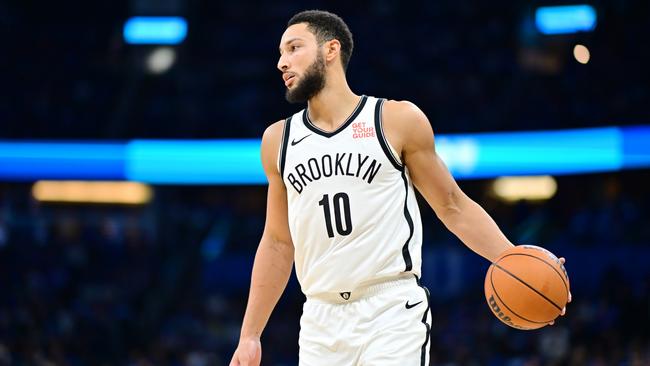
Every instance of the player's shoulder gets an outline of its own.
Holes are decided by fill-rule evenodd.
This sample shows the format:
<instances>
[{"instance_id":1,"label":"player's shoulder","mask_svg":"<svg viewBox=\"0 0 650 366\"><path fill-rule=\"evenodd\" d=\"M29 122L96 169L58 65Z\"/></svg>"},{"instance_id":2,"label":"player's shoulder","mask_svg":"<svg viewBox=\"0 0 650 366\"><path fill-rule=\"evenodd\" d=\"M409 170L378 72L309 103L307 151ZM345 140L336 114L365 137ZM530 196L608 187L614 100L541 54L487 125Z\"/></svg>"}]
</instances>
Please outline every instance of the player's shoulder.
<instances>
[{"instance_id":1,"label":"player's shoulder","mask_svg":"<svg viewBox=\"0 0 650 366\"><path fill-rule=\"evenodd\" d=\"M390 128L404 129L408 131L420 127L426 127L431 128L429 121L423 111L413 102L406 100L386 100L383 105L383 110L382 117L384 126L388 126Z\"/></svg>"},{"instance_id":2,"label":"player's shoulder","mask_svg":"<svg viewBox=\"0 0 650 366\"><path fill-rule=\"evenodd\" d=\"M285 119L274 122L265 129L262 139L264 141L272 142L277 140L279 142L282 137L283 132L285 124Z\"/></svg>"},{"instance_id":3,"label":"player's shoulder","mask_svg":"<svg viewBox=\"0 0 650 366\"><path fill-rule=\"evenodd\" d=\"M265 130L262 137L262 148L270 147L273 150L275 150L281 146L282 140L284 136L284 132L287 121L288 120L284 119L275 122L268 126Z\"/></svg>"},{"instance_id":4,"label":"player's shoulder","mask_svg":"<svg viewBox=\"0 0 650 366\"><path fill-rule=\"evenodd\" d=\"M266 128L263 134L261 144L261 153L263 165L268 176L269 172L277 173L277 168L273 168L276 166L275 162L277 161L280 147L282 142L285 120L280 120L273 123Z\"/></svg>"},{"instance_id":5,"label":"player's shoulder","mask_svg":"<svg viewBox=\"0 0 650 366\"><path fill-rule=\"evenodd\" d=\"M393 100L387 99L383 105L384 115L397 117L400 119L413 119L426 118L426 117L420 108L414 103L410 101L406 100Z\"/></svg>"},{"instance_id":6,"label":"player's shoulder","mask_svg":"<svg viewBox=\"0 0 650 366\"><path fill-rule=\"evenodd\" d=\"M273 123L266 128L263 134L262 139L262 151L263 155L276 155L281 143L283 135L285 120L280 120Z\"/></svg>"}]
</instances>

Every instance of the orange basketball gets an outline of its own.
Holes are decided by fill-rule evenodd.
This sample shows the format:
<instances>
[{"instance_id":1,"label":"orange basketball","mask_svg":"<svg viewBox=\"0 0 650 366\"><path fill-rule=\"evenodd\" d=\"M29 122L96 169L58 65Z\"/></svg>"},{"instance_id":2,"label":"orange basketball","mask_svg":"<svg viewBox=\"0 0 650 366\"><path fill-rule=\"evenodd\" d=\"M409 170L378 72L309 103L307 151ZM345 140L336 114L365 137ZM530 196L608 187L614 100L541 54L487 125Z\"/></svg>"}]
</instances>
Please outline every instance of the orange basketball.
<instances>
[{"instance_id":1,"label":"orange basketball","mask_svg":"<svg viewBox=\"0 0 650 366\"><path fill-rule=\"evenodd\" d=\"M526 330L541 328L558 317L567 302L570 287L567 272L557 257L544 248L530 245L520 245L506 251L491 264L487 272L485 283L485 296L491 310L500 321L514 328Z\"/></svg>"}]
</instances>

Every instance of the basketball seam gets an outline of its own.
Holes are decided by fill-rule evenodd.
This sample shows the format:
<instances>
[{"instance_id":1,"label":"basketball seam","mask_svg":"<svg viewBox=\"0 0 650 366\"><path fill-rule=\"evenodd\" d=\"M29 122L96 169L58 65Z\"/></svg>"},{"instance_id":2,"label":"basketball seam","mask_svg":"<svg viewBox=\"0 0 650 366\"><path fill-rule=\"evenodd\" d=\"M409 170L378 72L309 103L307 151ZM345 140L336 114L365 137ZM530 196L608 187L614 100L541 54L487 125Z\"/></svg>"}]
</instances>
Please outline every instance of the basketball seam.
<instances>
[{"instance_id":1,"label":"basketball seam","mask_svg":"<svg viewBox=\"0 0 650 366\"><path fill-rule=\"evenodd\" d=\"M550 322L552 320L546 321L534 321L526 318L520 315L509 307L501 298L498 293L495 286L494 285L492 275L494 271L493 268L490 272L490 281L492 289L497 298L501 303L507 309L514 315L524 320L532 323L541 324L545 324Z\"/></svg>"},{"instance_id":2,"label":"basketball seam","mask_svg":"<svg viewBox=\"0 0 650 366\"><path fill-rule=\"evenodd\" d=\"M570 280L569 282L568 274L566 270L562 264L560 264L562 271L562 273L560 273L561 278L565 281L565 286L568 290ZM547 250L543 248L534 246L529 246L529 249L539 251L550 256L557 258L554 254ZM535 257L543 261L548 264L548 262L547 262L542 259L538 257ZM551 265L551 266L554 270L556 268ZM523 255L528 255L526 254L520 253Z\"/></svg>"},{"instance_id":3,"label":"basketball seam","mask_svg":"<svg viewBox=\"0 0 650 366\"><path fill-rule=\"evenodd\" d=\"M569 287L567 283L564 278L565 278L563 274L558 271L554 266L543 259L529 254L521 253L513 253L504 256L496 261L495 263L497 263L506 258L510 256L514 256L518 255L527 256L538 260L545 264L555 271L559 276L562 281L564 286L568 294L569 288Z\"/></svg>"},{"instance_id":4,"label":"basketball seam","mask_svg":"<svg viewBox=\"0 0 650 366\"><path fill-rule=\"evenodd\" d=\"M561 311L563 309L542 293L536 289L531 286L527 283L512 273L500 266L496 263L493 263L495 267L500 269L506 273L532 290L543 298L550 303L559 310Z\"/></svg>"}]
</instances>

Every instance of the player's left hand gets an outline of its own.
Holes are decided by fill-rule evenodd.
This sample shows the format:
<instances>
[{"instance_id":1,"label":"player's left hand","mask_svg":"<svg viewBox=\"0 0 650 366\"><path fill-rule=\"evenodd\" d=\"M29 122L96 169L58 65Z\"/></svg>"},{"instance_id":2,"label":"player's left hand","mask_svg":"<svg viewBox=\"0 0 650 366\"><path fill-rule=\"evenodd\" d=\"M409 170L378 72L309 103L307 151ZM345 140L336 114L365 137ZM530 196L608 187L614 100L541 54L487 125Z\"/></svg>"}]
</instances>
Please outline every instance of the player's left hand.
<instances>
[{"instance_id":1,"label":"player's left hand","mask_svg":"<svg viewBox=\"0 0 650 366\"><path fill-rule=\"evenodd\" d=\"M570 303L572 300L572 296L570 290L569 290L567 303ZM566 305L565 305L561 312L560 316L564 316L566 312ZM562 257L558 259L560 261L563 266L565 262L565 258L563 257ZM549 321L549 325L553 325L554 324L554 320L550 322Z\"/></svg>"}]
</instances>

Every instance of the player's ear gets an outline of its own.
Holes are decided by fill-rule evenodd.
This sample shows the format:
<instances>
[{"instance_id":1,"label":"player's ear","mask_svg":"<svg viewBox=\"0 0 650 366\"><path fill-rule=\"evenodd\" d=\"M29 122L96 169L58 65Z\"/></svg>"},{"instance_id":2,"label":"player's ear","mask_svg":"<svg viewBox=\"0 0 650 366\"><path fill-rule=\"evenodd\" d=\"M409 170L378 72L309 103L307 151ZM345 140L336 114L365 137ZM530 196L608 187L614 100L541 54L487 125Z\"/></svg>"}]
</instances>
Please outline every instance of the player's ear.
<instances>
[{"instance_id":1,"label":"player's ear","mask_svg":"<svg viewBox=\"0 0 650 366\"><path fill-rule=\"evenodd\" d=\"M325 45L325 58L327 62L331 62L331 61L336 59L340 54L341 45L339 41L336 39L332 39L332 40L325 42L324 47Z\"/></svg>"}]
</instances>

